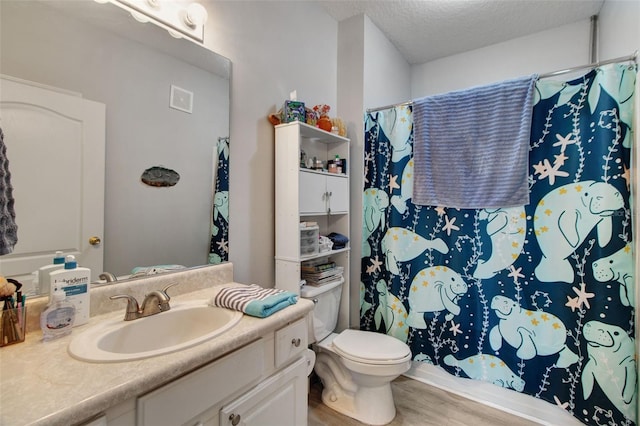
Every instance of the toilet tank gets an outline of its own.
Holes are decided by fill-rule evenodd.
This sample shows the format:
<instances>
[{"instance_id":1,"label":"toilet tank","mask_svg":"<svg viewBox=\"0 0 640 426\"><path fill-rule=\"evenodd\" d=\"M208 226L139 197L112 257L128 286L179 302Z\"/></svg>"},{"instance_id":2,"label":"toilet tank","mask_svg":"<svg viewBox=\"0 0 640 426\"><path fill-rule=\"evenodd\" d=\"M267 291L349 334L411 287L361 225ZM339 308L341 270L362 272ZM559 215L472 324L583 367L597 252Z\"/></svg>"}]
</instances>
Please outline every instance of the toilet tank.
<instances>
[{"instance_id":1,"label":"toilet tank","mask_svg":"<svg viewBox=\"0 0 640 426\"><path fill-rule=\"evenodd\" d=\"M312 318L312 336L309 336L310 341L319 342L333 332L337 324L342 290L342 286L344 279L340 277L340 280L320 286L312 286L306 285L301 288L300 294L302 298L308 299L314 301L314 308Z\"/></svg>"}]
</instances>

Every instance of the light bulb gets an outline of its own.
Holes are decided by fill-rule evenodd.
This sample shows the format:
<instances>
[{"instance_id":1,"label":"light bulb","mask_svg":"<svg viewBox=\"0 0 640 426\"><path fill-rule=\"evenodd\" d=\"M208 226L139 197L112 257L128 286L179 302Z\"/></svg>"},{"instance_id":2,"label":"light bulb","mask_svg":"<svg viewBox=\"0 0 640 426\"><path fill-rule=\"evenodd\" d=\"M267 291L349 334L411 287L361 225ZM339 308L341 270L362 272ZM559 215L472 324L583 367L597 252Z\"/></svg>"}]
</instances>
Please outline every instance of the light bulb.
<instances>
[{"instance_id":1,"label":"light bulb","mask_svg":"<svg viewBox=\"0 0 640 426\"><path fill-rule=\"evenodd\" d=\"M205 24L208 18L208 14L204 6L198 3L191 3L186 9L186 13L184 17L184 22L188 27L193 28Z\"/></svg>"},{"instance_id":2,"label":"light bulb","mask_svg":"<svg viewBox=\"0 0 640 426\"><path fill-rule=\"evenodd\" d=\"M137 21L141 23L145 23L149 22L149 18L145 15L139 12L132 10L130 12L133 18Z\"/></svg>"},{"instance_id":3,"label":"light bulb","mask_svg":"<svg viewBox=\"0 0 640 426\"><path fill-rule=\"evenodd\" d=\"M182 34L174 30L168 29L167 28L168 33L173 37L177 39L179 39L183 38Z\"/></svg>"}]
</instances>

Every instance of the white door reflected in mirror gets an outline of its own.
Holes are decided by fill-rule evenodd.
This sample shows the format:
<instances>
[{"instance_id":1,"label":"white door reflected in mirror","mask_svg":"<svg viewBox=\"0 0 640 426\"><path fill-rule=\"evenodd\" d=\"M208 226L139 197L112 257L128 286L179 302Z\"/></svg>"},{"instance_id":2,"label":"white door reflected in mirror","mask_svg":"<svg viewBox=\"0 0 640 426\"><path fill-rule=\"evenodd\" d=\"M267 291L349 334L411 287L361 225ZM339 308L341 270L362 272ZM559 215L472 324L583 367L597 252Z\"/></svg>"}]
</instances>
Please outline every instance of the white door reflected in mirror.
<instances>
[{"instance_id":1,"label":"white door reflected in mirror","mask_svg":"<svg viewBox=\"0 0 640 426\"><path fill-rule=\"evenodd\" d=\"M103 271L103 248L92 237L103 234L104 212L105 105L75 96L58 89L6 77L0 78L0 117L11 175L18 231L18 241L12 253L0 257L0 275L13 277L23 284L23 291L27 296L36 294L32 273L45 265L52 263L53 254L58 250L74 255L80 264L94 271Z\"/></svg>"}]
</instances>

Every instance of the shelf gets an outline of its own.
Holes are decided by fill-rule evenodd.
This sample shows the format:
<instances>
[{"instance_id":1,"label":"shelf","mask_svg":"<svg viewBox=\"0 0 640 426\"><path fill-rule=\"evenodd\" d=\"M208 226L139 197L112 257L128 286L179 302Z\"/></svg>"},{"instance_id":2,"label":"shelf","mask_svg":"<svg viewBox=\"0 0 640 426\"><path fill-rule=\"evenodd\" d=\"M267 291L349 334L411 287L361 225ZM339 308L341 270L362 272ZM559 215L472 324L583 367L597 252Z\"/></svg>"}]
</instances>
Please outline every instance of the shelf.
<instances>
[{"instance_id":1,"label":"shelf","mask_svg":"<svg viewBox=\"0 0 640 426\"><path fill-rule=\"evenodd\" d=\"M345 284L342 286L337 329L349 328L349 303L351 287L357 283L349 284L350 268L350 252L349 243L345 248L312 254L308 254L308 241L300 238L299 221L313 221L317 223L320 235L327 235L333 232L349 237L350 215L350 139L340 136L300 122L292 122L275 126L275 194L276 198L275 217L275 258L276 268L275 287L300 294L301 264L308 261L323 263L327 259L331 259L338 267L342 268L342 278ZM343 161L343 173L329 173L327 169L309 169L300 163L303 151L307 158L316 158L326 164L337 157ZM306 255L301 255L301 250L305 248Z\"/></svg>"},{"instance_id":2,"label":"shelf","mask_svg":"<svg viewBox=\"0 0 640 426\"><path fill-rule=\"evenodd\" d=\"M325 143L348 143L350 139L326 131L314 126L309 125L305 123L297 121L292 122L280 124L274 127L282 127L293 126L300 125L300 133L301 137L308 139Z\"/></svg>"},{"instance_id":3,"label":"shelf","mask_svg":"<svg viewBox=\"0 0 640 426\"><path fill-rule=\"evenodd\" d=\"M348 212L340 211L334 212L336 211L332 211L330 212L300 212L299 215L301 217L315 217L336 216L342 216L347 215L350 213Z\"/></svg>"},{"instance_id":4,"label":"shelf","mask_svg":"<svg viewBox=\"0 0 640 426\"><path fill-rule=\"evenodd\" d=\"M300 261L306 261L329 256L340 253L350 251L350 247L346 247L342 249L333 250L325 252L313 254L313 255L306 256L302 256L300 257Z\"/></svg>"},{"instance_id":5,"label":"shelf","mask_svg":"<svg viewBox=\"0 0 640 426\"><path fill-rule=\"evenodd\" d=\"M344 173L330 173L327 171L310 169L301 167L299 170L301 172L310 173L328 176L333 176L343 178L348 178L348 174Z\"/></svg>"}]
</instances>

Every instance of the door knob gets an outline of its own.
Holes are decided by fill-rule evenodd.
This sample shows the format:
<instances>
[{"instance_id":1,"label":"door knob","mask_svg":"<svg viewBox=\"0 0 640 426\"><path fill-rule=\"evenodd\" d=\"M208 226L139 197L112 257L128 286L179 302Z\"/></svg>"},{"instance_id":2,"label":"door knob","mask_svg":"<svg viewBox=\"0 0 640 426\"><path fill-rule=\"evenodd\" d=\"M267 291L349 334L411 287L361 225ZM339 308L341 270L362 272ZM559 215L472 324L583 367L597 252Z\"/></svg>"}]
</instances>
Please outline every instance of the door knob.
<instances>
[{"instance_id":1,"label":"door knob","mask_svg":"<svg viewBox=\"0 0 640 426\"><path fill-rule=\"evenodd\" d=\"M93 236L89 238L89 244L92 245L97 246L95 245L100 245L101 241L101 239L100 238L96 236Z\"/></svg>"},{"instance_id":2,"label":"door knob","mask_svg":"<svg viewBox=\"0 0 640 426\"><path fill-rule=\"evenodd\" d=\"M229 417L229 421L231 422L232 426L234 426L238 425L241 419L241 415L232 413Z\"/></svg>"}]
</instances>

